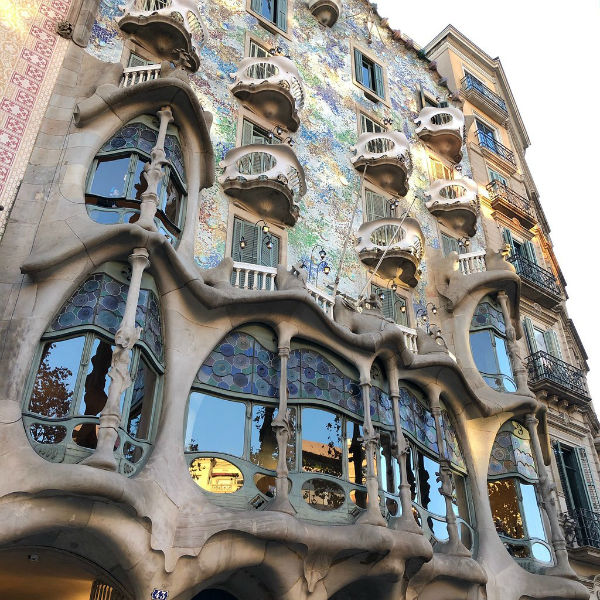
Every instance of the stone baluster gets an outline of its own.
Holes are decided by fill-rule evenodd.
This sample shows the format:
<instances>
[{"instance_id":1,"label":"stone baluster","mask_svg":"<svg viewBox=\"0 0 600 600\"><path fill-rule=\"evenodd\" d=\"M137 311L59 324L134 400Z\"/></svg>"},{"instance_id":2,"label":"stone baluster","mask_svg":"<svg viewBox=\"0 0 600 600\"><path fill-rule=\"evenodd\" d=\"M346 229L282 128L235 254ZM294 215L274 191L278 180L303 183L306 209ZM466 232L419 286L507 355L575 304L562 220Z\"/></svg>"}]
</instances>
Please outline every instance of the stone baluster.
<instances>
[{"instance_id":1,"label":"stone baluster","mask_svg":"<svg viewBox=\"0 0 600 600\"><path fill-rule=\"evenodd\" d=\"M408 481L407 466L406 462L410 449L402 430L399 409L399 395L398 376L396 366L388 364L388 378L390 389L390 395L392 402L395 434L394 447L395 457L399 464L400 476L399 491L402 515L393 521L391 527L399 530L422 534L423 532L415 520L412 509L412 502L410 485Z\"/></svg>"},{"instance_id":2,"label":"stone baluster","mask_svg":"<svg viewBox=\"0 0 600 600\"><path fill-rule=\"evenodd\" d=\"M157 114L160 120L159 130L156 143L151 152L151 162L145 165L143 175L147 183L147 189L142 193L141 198L140 219L136 222L139 226L151 231L157 231L153 221L159 204L158 187L164 175L163 165L167 163L166 154L164 148L164 144L168 125L174 120L170 106L162 107Z\"/></svg>"},{"instance_id":3,"label":"stone baluster","mask_svg":"<svg viewBox=\"0 0 600 600\"><path fill-rule=\"evenodd\" d=\"M132 269L130 283L124 313L120 326L115 335L115 344L112 356L111 365L108 375L111 379L106 403L100 415L97 445L93 454L81 462L83 464L113 471L117 470L118 466L113 453L115 443L118 436L118 429L121 423L120 399L122 394L132 383L129 371L131 356L131 351L141 335L141 328L135 326L135 320L143 272L149 266L148 251L144 248L135 248L129 258Z\"/></svg>"},{"instance_id":4,"label":"stone baluster","mask_svg":"<svg viewBox=\"0 0 600 600\"><path fill-rule=\"evenodd\" d=\"M516 337L516 332L512 323L511 312L508 297L505 291L499 291L497 295L502 311L506 328L506 334L507 348L517 386L517 391L522 394L531 395L528 387L527 378L527 371L524 365L520 352L518 343Z\"/></svg>"},{"instance_id":5,"label":"stone baluster","mask_svg":"<svg viewBox=\"0 0 600 600\"><path fill-rule=\"evenodd\" d=\"M551 541L556 559L556 566L546 570L546 574L551 574L576 579L577 575L570 566L564 535L559 520L559 505L556 493L556 485L551 481L546 468L537 429L538 420L534 414L529 413L526 417L526 424L529 433L539 479L538 487L542 500L541 504L547 514L551 531Z\"/></svg>"},{"instance_id":6,"label":"stone baluster","mask_svg":"<svg viewBox=\"0 0 600 600\"><path fill-rule=\"evenodd\" d=\"M379 446L379 435L375 430L372 423L370 413L370 391L371 387L370 378L366 381L362 379L361 384L361 388L363 403L364 414L362 444L364 448L367 461L366 479L366 483L368 499L366 511L362 514L357 521L362 524L367 524L387 527L387 524L381 513L379 506L379 486L375 468L375 459Z\"/></svg>"},{"instance_id":7,"label":"stone baluster","mask_svg":"<svg viewBox=\"0 0 600 600\"><path fill-rule=\"evenodd\" d=\"M293 432L290 422L290 417L287 402L288 395L287 386L287 366L290 353L290 345L289 336L280 335L278 351L280 363L279 403L277 416L272 420L272 427L276 436L278 447L278 461L276 469L277 476L276 481L276 496L269 504L267 509L292 514L296 513L289 499L288 492L288 475L287 456L288 444Z\"/></svg>"},{"instance_id":8,"label":"stone baluster","mask_svg":"<svg viewBox=\"0 0 600 600\"><path fill-rule=\"evenodd\" d=\"M440 484L440 493L445 498L446 514L446 521L448 536L448 541L436 545L436 552L455 555L456 556L471 556L471 552L464 546L460 538L456 517L453 507L454 484L452 472L449 461L445 458L443 449L444 445L442 423L441 408L439 400L441 389L438 385L431 385L427 387L431 410L436 426L436 437L438 446L440 470L438 474L437 480Z\"/></svg>"}]
</instances>

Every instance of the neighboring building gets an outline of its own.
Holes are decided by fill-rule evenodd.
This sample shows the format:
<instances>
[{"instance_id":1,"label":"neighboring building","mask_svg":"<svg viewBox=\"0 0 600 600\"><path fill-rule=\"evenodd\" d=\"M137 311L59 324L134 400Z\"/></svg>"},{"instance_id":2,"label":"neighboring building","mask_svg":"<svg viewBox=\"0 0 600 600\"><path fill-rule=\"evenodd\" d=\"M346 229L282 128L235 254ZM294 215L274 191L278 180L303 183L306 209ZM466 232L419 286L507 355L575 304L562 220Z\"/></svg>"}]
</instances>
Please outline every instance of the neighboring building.
<instances>
[{"instance_id":1,"label":"neighboring building","mask_svg":"<svg viewBox=\"0 0 600 600\"><path fill-rule=\"evenodd\" d=\"M37 0L12 23L4 71L5 96L0 106L0 184L2 188L0 398L0 589L6 598L234 600L588 600L598 571L598 424L585 383L586 355L565 309L564 281L555 261L544 216L524 158L527 137L501 67L450 26L424 50L388 27L366 0L217 0L197 3L186 0L52 0Z\"/></svg>"}]
</instances>

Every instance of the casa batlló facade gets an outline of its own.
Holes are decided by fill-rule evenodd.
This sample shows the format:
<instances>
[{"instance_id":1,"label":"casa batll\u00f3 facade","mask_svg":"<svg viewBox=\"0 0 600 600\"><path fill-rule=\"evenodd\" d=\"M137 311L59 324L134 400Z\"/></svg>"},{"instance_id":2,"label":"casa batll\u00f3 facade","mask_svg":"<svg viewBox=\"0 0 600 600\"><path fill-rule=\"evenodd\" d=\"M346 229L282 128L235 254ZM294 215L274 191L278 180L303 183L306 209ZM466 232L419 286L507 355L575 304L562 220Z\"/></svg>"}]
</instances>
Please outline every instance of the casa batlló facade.
<instances>
[{"instance_id":1,"label":"casa batll\u00f3 facade","mask_svg":"<svg viewBox=\"0 0 600 600\"><path fill-rule=\"evenodd\" d=\"M0 590L9 598L233 600L533 600L593 599L600 562L600 508L596 441L600 432L585 380L587 357L565 308L565 281L553 253L547 223L524 154L529 140L501 65L450 25L424 48L389 26L365 0L218 0L198 3L187 0L41 0L7 15L0 128L2 316L1 360Z\"/></svg>"}]
</instances>

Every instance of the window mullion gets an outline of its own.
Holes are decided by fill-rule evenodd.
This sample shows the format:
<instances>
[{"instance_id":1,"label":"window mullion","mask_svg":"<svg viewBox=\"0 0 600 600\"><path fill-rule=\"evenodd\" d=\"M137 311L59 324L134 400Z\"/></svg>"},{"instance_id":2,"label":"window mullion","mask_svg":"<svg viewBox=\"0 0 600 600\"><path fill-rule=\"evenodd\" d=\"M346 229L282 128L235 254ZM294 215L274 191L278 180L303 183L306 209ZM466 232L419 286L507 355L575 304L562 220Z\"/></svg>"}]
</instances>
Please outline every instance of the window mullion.
<instances>
[{"instance_id":1,"label":"window mullion","mask_svg":"<svg viewBox=\"0 0 600 600\"><path fill-rule=\"evenodd\" d=\"M127 179L125 186L125 198L130 199L133 197L133 189L135 184L134 177L139 159L139 155L133 151L130 156L130 160L128 170L126 175Z\"/></svg>"},{"instance_id":2,"label":"window mullion","mask_svg":"<svg viewBox=\"0 0 600 600\"><path fill-rule=\"evenodd\" d=\"M131 352L132 352L130 367L130 371L131 383L125 391L125 395L123 399L123 406L121 412L121 426L125 432L127 429L127 423L131 406L131 402L137 374L140 357L140 351L139 347L134 347Z\"/></svg>"},{"instance_id":3,"label":"window mullion","mask_svg":"<svg viewBox=\"0 0 600 600\"><path fill-rule=\"evenodd\" d=\"M85 340L75 385L73 394L74 400L71 404L69 412L70 417L78 415L83 393L86 376L86 372L90 362L93 345L96 338L93 332L87 332L85 335Z\"/></svg>"},{"instance_id":4,"label":"window mullion","mask_svg":"<svg viewBox=\"0 0 600 600\"><path fill-rule=\"evenodd\" d=\"M252 419L252 402L246 400L245 405L245 415L244 437L243 454L242 458L247 461L250 461L250 455Z\"/></svg>"}]
</instances>

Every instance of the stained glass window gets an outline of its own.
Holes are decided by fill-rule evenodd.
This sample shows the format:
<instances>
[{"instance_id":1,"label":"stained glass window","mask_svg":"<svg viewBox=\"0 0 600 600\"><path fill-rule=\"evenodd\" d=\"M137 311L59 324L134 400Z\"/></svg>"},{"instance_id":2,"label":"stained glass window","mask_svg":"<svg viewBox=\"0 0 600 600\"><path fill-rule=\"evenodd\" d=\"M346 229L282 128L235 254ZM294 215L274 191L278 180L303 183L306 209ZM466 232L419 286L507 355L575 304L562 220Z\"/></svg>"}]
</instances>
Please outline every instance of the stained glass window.
<instances>
[{"instance_id":1,"label":"stained glass window","mask_svg":"<svg viewBox=\"0 0 600 600\"><path fill-rule=\"evenodd\" d=\"M278 397L279 385L279 358L277 353L266 349L252 336L244 332L237 331L228 334L220 344L211 352L198 371L196 379L199 383L229 391L273 398Z\"/></svg>"},{"instance_id":2,"label":"stained glass window","mask_svg":"<svg viewBox=\"0 0 600 600\"><path fill-rule=\"evenodd\" d=\"M471 330L491 327L497 330L500 334L505 335L506 333L506 328L503 314L500 308L495 305L489 298L485 298L475 309L471 324Z\"/></svg>"},{"instance_id":3,"label":"stained glass window","mask_svg":"<svg viewBox=\"0 0 600 600\"><path fill-rule=\"evenodd\" d=\"M437 454L439 453L436 430L435 421L430 411L426 409L413 393L406 388L400 388L399 409L401 425L402 429L416 441L422 444Z\"/></svg>"},{"instance_id":4,"label":"stained glass window","mask_svg":"<svg viewBox=\"0 0 600 600\"><path fill-rule=\"evenodd\" d=\"M443 409L441 413L442 419L442 437L444 441L444 456L452 463L462 469L465 469L465 466L457 436L447 411Z\"/></svg>"},{"instance_id":5,"label":"stained glass window","mask_svg":"<svg viewBox=\"0 0 600 600\"><path fill-rule=\"evenodd\" d=\"M69 299L49 327L49 331L58 331L88 325L95 325L114 335L119 327L123 317L129 285L118 281L106 273L96 273L86 280ZM142 331L141 339L146 343L158 360L162 362L163 352L160 310L158 300L154 292L148 289L141 289L136 315L136 326L141 327Z\"/></svg>"},{"instance_id":6,"label":"stained glass window","mask_svg":"<svg viewBox=\"0 0 600 600\"><path fill-rule=\"evenodd\" d=\"M516 421L507 421L497 435L493 445L487 476L495 478L508 475L519 475L529 480L535 481L538 477L532 451L529 434L526 428Z\"/></svg>"}]
</instances>

